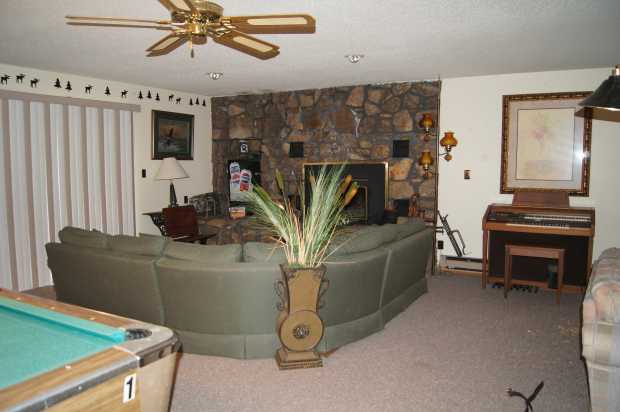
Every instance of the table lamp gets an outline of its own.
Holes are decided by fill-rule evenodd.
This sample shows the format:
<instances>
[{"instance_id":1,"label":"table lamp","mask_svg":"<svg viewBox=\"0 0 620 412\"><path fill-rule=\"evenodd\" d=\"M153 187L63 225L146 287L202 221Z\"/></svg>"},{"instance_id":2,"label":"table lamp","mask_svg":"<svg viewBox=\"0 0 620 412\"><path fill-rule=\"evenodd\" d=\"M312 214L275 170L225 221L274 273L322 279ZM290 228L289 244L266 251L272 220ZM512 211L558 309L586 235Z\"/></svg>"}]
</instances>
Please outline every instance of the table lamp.
<instances>
[{"instance_id":1,"label":"table lamp","mask_svg":"<svg viewBox=\"0 0 620 412\"><path fill-rule=\"evenodd\" d=\"M176 195L173 183L173 179L181 179L189 177L187 173L183 168L176 158L172 157L167 157L169 158L164 158L156 175L154 180L170 180L170 207L174 207L178 206L177 201Z\"/></svg>"}]
</instances>

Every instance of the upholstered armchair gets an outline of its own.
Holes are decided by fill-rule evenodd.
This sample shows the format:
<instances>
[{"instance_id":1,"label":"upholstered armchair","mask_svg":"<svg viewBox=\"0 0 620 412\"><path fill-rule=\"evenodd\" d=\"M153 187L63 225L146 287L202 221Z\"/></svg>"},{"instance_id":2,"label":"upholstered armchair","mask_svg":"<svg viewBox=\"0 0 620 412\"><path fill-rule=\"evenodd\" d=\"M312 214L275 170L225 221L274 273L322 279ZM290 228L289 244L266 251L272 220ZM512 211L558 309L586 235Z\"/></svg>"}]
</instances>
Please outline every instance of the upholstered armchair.
<instances>
[{"instance_id":1,"label":"upholstered armchair","mask_svg":"<svg viewBox=\"0 0 620 412\"><path fill-rule=\"evenodd\" d=\"M189 204L193 205L196 210L198 216L203 218L217 216L226 216L229 204L228 195L224 193L209 192L204 194L195 195L189 198Z\"/></svg>"},{"instance_id":2,"label":"upholstered armchair","mask_svg":"<svg viewBox=\"0 0 620 412\"><path fill-rule=\"evenodd\" d=\"M620 249L615 248L604 251L594 266L582 307L583 315L582 335L583 353L587 367L591 406L593 412L611 411L620 412Z\"/></svg>"}]
</instances>

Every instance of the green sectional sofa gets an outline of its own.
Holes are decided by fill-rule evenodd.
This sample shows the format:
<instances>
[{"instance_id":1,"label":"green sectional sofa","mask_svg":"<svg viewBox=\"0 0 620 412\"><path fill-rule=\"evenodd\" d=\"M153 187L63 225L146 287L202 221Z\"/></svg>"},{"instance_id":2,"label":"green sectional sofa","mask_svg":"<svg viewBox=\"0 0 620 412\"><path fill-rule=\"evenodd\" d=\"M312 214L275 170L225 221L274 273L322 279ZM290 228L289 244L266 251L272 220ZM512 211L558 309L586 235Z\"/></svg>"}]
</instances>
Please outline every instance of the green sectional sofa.
<instances>
[{"instance_id":1,"label":"green sectional sofa","mask_svg":"<svg viewBox=\"0 0 620 412\"><path fill-rule=\"evenodd\" d=\"M110 236L99 232L67 227L60 232L60 243L47 243L48 264L52 272L58 299L62 301L166 326L177 331L185 352L239 358L258 358L271 357L280 345L275 330L277 296L274 290L274 282L281 277L279 266L285 260L282 251L267 243L250 242L243 245L198 245L175 242L157 236ZM334 251L327 264L327 277L331 283L324 297L324 306L318 311L325 324L325 333L319 347L319 351L329 351L381 330L385 324L427 290L426 277L430 268L433 233L422 221L414 219L402 224L364 227L351 234L340 236L334 243Z\"/></svg>"}]
</instances>

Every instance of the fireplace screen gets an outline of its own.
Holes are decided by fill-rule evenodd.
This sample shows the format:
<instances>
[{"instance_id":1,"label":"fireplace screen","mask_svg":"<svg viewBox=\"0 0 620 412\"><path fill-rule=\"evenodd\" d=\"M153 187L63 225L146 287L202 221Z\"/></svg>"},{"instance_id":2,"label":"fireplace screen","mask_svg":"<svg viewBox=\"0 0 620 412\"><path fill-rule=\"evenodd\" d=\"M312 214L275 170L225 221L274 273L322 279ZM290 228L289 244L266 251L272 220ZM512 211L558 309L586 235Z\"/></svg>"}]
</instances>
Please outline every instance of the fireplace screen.
<instances>
[{"instance_id":1,"label":"fireplace screen","mask_svg":"<svg viewBox=\"0 0 620 412\"><path fill-rule=\"evenodd\" d=\"M345 163L343 177L350 174L354 181L358 182L360 190L347 209L347 213L351 221L360 223L365 222L371 224L381 224L383 220L383 214L386 207L387 199L387 176L388 166L386 162L356 162L354 163ZM304 182L307 175L311 172L317 175L320 171L321 167L325 166L328 168L341 166L345 162L329 162L327 163L306 163L303 168ZM310 191L309 184L305 184L306 202L310 197Z\"/></svg>"},{"instance_id":2,"label":"fireplace screen","mask_svg":"<svg viewBox=\"0 0 620 412\"><path fill-rule=\"evenodd\" d=\"M366 186L362 186L361 182L358 182L358 191L349 204L345 208L344 213L347 218L349 223L367 223L368 219L367 188Z\"/></svg>"}]
</instances>

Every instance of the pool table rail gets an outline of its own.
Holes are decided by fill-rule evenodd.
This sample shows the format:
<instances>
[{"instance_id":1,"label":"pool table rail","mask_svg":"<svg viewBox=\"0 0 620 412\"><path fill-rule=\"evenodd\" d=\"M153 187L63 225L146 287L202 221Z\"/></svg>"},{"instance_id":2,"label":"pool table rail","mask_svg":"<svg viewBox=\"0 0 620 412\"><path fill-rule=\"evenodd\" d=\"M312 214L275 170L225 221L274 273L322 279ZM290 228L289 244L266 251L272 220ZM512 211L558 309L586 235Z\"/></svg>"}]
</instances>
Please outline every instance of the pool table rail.
<instances>
[{"instance_id":1,"label":"pool table rail","mask_svg":"<svg viewBox=\"0 0 620 412\"><path fill-rule=\"evenodd\" d=\"M94 321L113 327L123 327L135 322L134 320L111 314L60 302L39 297L20 293L0 288L0 296L36 306L53 311L87 320Z\"/></svg>"},{"instance_id":2,"label":"pool table rail","mask_svg":"<svg viewBox=\"0 0 620 412\"><path fill-rule=\"evenodd\" d=\"M100 352L80 359L0 390L0 412L61 411L65 412L92 411L128 412L167 411L174 379L176 361L180 343L175 333L168 328L72 305L7 290L0 288L0 296L67 315L107 325L125 331L126 340ZM136 376L135 399L128 401L124 397L124 386L130 376Z\"/></svg>"},{"instance_id":3,"label":"pool table rail","mask_svg":"<svg viewBox=\"0 0 620 412\"><path fill-rule=\"evenodd\" d=\"M111 348L104 351L82 359L70 364L70 367L61 367L39 375L31 379L0 390L0 410L9 412L20 411L44 410L72 397L106 381L112 376L133 373L138 367L139 359L125 351L115 348Z\"/></svg>"}]
</instances>

